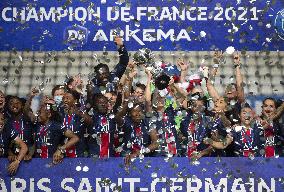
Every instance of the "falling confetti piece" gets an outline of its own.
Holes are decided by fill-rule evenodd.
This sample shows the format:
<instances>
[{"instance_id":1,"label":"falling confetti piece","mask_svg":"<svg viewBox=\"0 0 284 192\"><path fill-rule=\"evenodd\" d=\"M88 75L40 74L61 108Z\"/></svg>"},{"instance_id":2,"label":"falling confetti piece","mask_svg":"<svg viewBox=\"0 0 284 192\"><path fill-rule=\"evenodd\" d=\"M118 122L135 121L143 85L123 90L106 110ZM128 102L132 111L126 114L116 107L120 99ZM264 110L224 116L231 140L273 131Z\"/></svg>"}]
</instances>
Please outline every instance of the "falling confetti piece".
<instances>
[{"instance_id":1,"label":"falling confetti piece","mask_svg":"<svg viewBox=\"0 0 284 192\"><path fill-rule=\"evenodd\" d=\"M201 30L200 35L201 37L205 37L206 36L206 32L202 31Z\"/></svg>"},{"instance_id":2,"label":"falling confetti piece","mask_svg":"<svg viewBox=\"0 0 284 192\"><path fill-rule=\"evenodd\" d=\"M81 171L82 167L81 169L81 166L77 166L76 169L76 171Z\"/></svg>"},{"instance_id":3,"label":"falling confetti piece","mask_svg":"<svg viewBox=\"0 0 284 192\"><path fill-rule=\"evenodd\" d=\"M235 48L231 46L230 46L226 49L226 53L231 55L232 54L235 52Z\"/></svg>"},{"instance_id":4,"label":"falling confetti piece","mask_svg":"<svg viewBox=\"0 0 284 192\"><path fill-rule=\"evenodd\" d=\"M271 24L270 23L266 25L266 28L271 28Z\"/></svg>"},{"instance_id":5,"label":"falling confetti piece","mask_svg":"<svg viewBox=\"0 0 284 192\"><path fill-rule=\"evenodd\" d=\"M84 171L82 172L88 172L89 171L89 167L88 166L84 166L82 170Z\"/></svg>"},{"instance_id":6,"label":"falling confetti piece","mask_svg":"<svg viewBox=\"0 0 284 192\"><path fill-rule=\"evenodd\" d=\"M4 78L6 79L3 79L2 83L3 81L3 84L7 84L9 82L8 79Z\"/></svg>"},{"instance_id":7,"label":"falling confetti piece","mask_svg":"<svg viewBox=\"0 0 284 192\"><path fill-rule=\"evenodd\" d=\"M151 175L152 178L157 178L157 173L155 172L154 171Z\"/></svg>"},{"instance_id":8,"label":"falling confetti piece","mask_svg":"<svg viewBox=\"0 0 284 192\"><path fill-rule=\"evenodd\" d=\"M18 57L21 62L23 62L23 59L21 55L18 56Z\"/></svg>"}]
</instances>

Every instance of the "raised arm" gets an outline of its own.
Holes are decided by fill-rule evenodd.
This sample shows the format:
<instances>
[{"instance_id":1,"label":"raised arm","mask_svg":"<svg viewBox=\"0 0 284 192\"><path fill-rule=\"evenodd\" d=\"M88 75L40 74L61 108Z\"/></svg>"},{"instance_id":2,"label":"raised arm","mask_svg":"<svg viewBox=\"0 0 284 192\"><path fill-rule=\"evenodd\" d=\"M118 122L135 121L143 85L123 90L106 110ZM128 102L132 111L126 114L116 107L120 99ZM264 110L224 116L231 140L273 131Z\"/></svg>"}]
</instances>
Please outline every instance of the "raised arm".
<instances>
[{"instance_id":1,"label":"raised arm","mask_svg":"<svg viewBox=\"0 0 284 192\"><path fill-rule=\"evenodd\" d=\"M128 64L129 60L129 56L121 37L115 37L115 39L114 41L118 47L119 58L119 62L115 67L113 71L111 73L113 77L118 77L120 79L124 73Z\"/></svg>"},{"instance_id":2,"label":"raised arm","mask_svg":"<svg viewBox=\"0 0 284 192\"><path fill-rule=\"evenodd\" d=\"M34 87L28 95L26 102L24 106L24 115L30 119L30 121L34 123L36 120L36 118L31 109L31 103L33 98L37 95L39 91L35 88Z\"/></svg>"},{"instance_id":3,"label":"raised arm","mask_svg":"<svg viewBox=\"0 0 284 192\"><path fill-rule=\"evenodd\" d=\"M128 102L129 96L130 98L132 84L133 78L136 74L138 72L134 69L130 69L125 75L125 81L123 85L122 86L123 91L122 93L123 95L121 107L118 111L115 116L115 119L118 125L119 126L123 126L124 122L124 116L126 115L128 107Z\"/></svg>"},{"instance_id":4,"label":"raised arm","mask_svg":"<svg viewBox=\"0 0 284 192\"><path fill-rule=\"evenodd\" d=\"M185 82L186 77L188 72L188 66L190 66L186 63L185 63L183 59L179 58L176 65L180 68L181 71L180 80L181 83Z\"/></svg>"},{"instance_id":5,"label":"raised arm","mask_svg":"<svg viewBox=\"0 0 284 192\"><path fill-rule=\"evenodd\" d=\"M145 92L146 109L146 112L151 112L152 110L151 94L151 84L152 76L151 72L146 69L145 70L145 71L147 75L147 82Z\"/></svg>"},{"instance_id":6,"label":"raised arm","mask_svg":"<svg viewBox=\"0 0 284 192\"><path fill-rule=\"evenodd\" d=\"M182 104L183 103L187 100L187 93L181 88L174 83L174 79L172 78L169 83L169 85L171 92L172 93L174 98L179 102Z\"/></svg>"},{"instance_id":7,"label":"raised arm","mask_svg":"<svg viewBox=\"0 0 284 192\"><path fill-rule=\"evenodd\" d=\"M236 82L237 88L236 86L238 97L239 102L244 102L245 98L243 84L243 78L241 73L241 69L240 56L239 52L236 52L233 57L234 57L235 74L236 78Z\"/></svg>"},{"instance_id":8,"label":"raised arm","mask_svg":"<svg viewBox=\"0 0 284 192\"><path fill-rule=\"evenodd\" d=\"M120 79L120 82L118 82L122 85L124 85L126 83L126 79L128 75L132 70L135 66L133 62L134 61L129 61L126 69L124 73Z\"/></svg>"},{"instance_id":9,"label":"raised arm","mask_svg":"<svg viewBox=\"0 0 284 192\"><path fill-rule=\"evenodd\" d=\"M221 51L216 51L214 52L213 63L214 63L213 68L210 73L210 79L214 79L217 74L218 70L220 64L224 63L224 61L223 52Z\"/></svg>"},{"instance_id":10,"label":"raised arm","mask_svg":"<svg viewBox=\"0 0 284 192\"><path fill-rule=\"evenodd\" d=\"M220 98L220 97L217 91L214 86L208 78L206 81L206 86L209 94L213 99L215 101Z\"/></svg>"}]
</instances>

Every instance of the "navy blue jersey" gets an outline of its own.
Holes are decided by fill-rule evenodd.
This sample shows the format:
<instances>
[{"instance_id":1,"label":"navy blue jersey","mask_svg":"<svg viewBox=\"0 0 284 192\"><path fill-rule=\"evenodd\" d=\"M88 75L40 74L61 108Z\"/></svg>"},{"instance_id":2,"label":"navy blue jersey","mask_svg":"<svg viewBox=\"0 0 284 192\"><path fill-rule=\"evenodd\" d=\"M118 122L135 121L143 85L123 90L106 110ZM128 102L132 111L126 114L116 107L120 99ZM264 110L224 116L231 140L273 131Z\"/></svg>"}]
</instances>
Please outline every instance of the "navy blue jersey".
<instances>
[{"instance_id":1,"label":"navy blue jersey","mask_svg":"<svg viewBox=\"0 0 284 192\"><path fill-rule=\"evenodd\" d=\"M228 134L226 128L223 123L220 117L212 119L213 121L213 123L211 127L210 133L211 137L214 131L216 133L218 137L217 139L220 140L220 139L223 140L226 138ZM210 156L214 156L230 156L226 154L231 154L234 153L230 151L233 151L231 147L233 146L229 145L225 150L219 149L213 149L210 155Z\"/></svg>"},{"instance_id":2,"label":"navy blue jersey","mask_svg":"<svg viewBox=\"0 0 284 192\"><path fill-rule=\"evenodd\" d=\"M156 113L155 116L157 118L156 127L159 138L159 149L156 155L167 156L169 153L176 156L181 153L180 148L180 146L178 140L177 131L175 125L175 116L176 112L171 105L163 112L165 113Z\"/></svg>"},{"instance_id":3,"label":"navy blue jersey","mask_svg":"<svg viewBox=\"0 0 284 192\"><path fill-rule=\"evenodd\" d=\"M139 125L135 126L134 127L134 122L132 121L130 117L126 116L128 117L125 117L125 122L123 126L124 136L124 153L128 154L132 152L138 151L143 148L147 148L151 143L150 131L155 128L152 127L153 123L150 118L146 118L142 120L142 121ZM154 152L150 153L144 155L146 156L153 156Z\"/></svg>"},{"instance_id":4,"label":"navy blue jersey","mask_svg":"<svg viewBox=\"0 0 284 192\"><path fill-rule=\"evenodd\" d=\"M208 145L204 144L203 141L206 137L210 137L210 134L212 126L212 121L210 117L202 115L203 116L199 117L196 116L190 112L189 112L187 116L185 118L181 123L181 132L185 139L182 144L183 145L183 149L187 150L183 152L186 154L184 155L190 157L194 151L195 152L202 151L208 147Z\"/></svg>"},{"instance_id":5,"label":"navy blue jersey","mask_svg":"<svg viewBox=\"0 0 284 192\"><path fill-rule=\"evenodd\" d=\"M0 157L6 157L8 156L8 152L9 146L18 136L14 130L10 129L9 129L6 125L0 133Z\"/></svg>"},{"instance_id":6,"label":"navy blue jersey","mask_svg":"<svg viewBox=\"0 0 284 192\"><path fill-rule=\"evenodd\" d=\"M94 113L92 117L93 121L93 125L88 127L88 131L89 136L87 141L88 145L89 152L91 156L96 156L102 158L106 158L114 156L115 152L115 148L114 144L115 138L115 134L117 129L117 125L114 118L109 115L104 115L98 114L95 110Z\"/></svg>"},{"instance_id":7,"label":"navy blue jersey","mask_svg":"<svg viewBox=\"0 0 284 192\"><path fill-rule=\"evenodd\" d=\"M264 135L263 128L259 125L255 123L252 128L247 129L246 130L244 126L236 126L232 132L233 140L233 145L234 155L236 156L243 157L256 156L260 156L260 151L263 150L264 146Z\"/></svg>"},{"instance_id":8,"label":"navy blue jersey","mask_svg":"<svg viewBox=\"0 0 284 192\"><path fill-rule=\"evenodd\" d=\"M56 151L59 145L63 145L62 144L64 140L64 131L65 133L64 127L59 123L54 121L50 121L47 125L43 125L37 124L36 139L36 157L47 158L49 158L53 156L53 155Z\"/></svg>"},{"instance_id":9,"label":"navy blue jersey","mask_svg":"<svg viewBox=\"0 0 284 192\"><path fill-rule=\"evenodd\" d=\"M117 86L113 82L117 77L119 81L120 77L121 78L125 71L129 61L129 56L127 51L125 47L118 49L119 55L119 62L111 72L110 74L109 85L114 87ZM92 81L94 86L93 88L93 92L94 94L99 93L101 93L100 85L98 83L96 78L95 77Z\"/></svg>"},{"instance_id":10,"label":"navy blue jersey","mask_svg":"<svg viewBox=\"0 0 284 192\"><path fill-rule=\"evenodd\" d=\"M228 103L228 106L229 110L225 112L226 117L230 120L231 124L234 125L239 124L240 120L239 117L239 115L241 111L241 104L238 100L234 105L230 105L230 103Z\"/></svg>"},{"instance_id":11,"label":"navy blue jersey","mask_svg":"<svg viewBox=\"0 0 284 192\"><path fill-rule=\"evenodd\" d=\"M86 132L86 128L87 126L83 123L83 119L79 116L75 114L70 115L66 115L65 113L62 125L62 129L66 130L70 130L79 137L80 140L79 141L76 145L66 149L66 156L71 158L80 157L84 157L84 153L86 150L85 136ZM67 142L67 141L68 140L64 141Z\"/></svg>"},{"instance_id":12,"label":"navy blue jersey","mask_svg":"<svg viewBox=\"0 0 284 192\"><path fill-rule=\"evenodd\" d=\"M283 156L284 142L283 124L280 123L275 121L270 123L267 128L264 129L265 147L264 146L265 153L260 155L264 155L266 157L272 157L279 156Z\"/></svg>"},{"instance_id":13,"label":"navy blue jersey","mask_svg":"<svg viewBox=\"0 0 284 192\"><path fill-rule=\"evenodd\" d=\"M11 117L7 119L7 124L8 128L13 130L19 137L19 138L23 140L28 147L28 148L32 147L34 143L35 133L35 125L27 118L26 118L23 114L19 120L15 120L15 119Z\"/></svg>"}]
</instances>

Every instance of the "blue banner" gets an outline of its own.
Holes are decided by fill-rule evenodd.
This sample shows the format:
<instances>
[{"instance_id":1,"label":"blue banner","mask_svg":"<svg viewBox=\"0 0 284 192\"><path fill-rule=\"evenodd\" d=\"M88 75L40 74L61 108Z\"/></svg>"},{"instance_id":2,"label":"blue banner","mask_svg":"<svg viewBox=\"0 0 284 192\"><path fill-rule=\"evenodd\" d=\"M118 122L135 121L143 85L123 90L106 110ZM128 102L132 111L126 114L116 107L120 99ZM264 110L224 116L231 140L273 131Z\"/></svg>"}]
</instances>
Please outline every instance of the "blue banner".
<instances>
[{"instance_id":1,"label":"blue banner","mask_svg":"<svg viewBox=\"0 0 284 192\"><path fill-rule=\"evenodd\" d=\"M34 159L29 163L22 162L18 172L15 176L10 177L6 171L8 164L7 159L0 159L0 191L94 191L98 192L103 191L152 191L186 191L190 192L229 191L242 191L259 192L264 191L279 192L284 190L284 173L283 168L284 162L283 158L274 159L254 158L256 159L234 158L203 158L198 161L191 161L186 158L162 159L164 158L146 158L142 160L136 159L127 170L125 167L122 158L112 158L105 160L82 158L76 159L64 159L64 162L58 165L50 165L50 159L43 160L39 159Z\"/></svg>"},{"instance_id":2,"label":"blue banner","mask_svg":"<svg viewBox=\"0 0 284 192\"><path fill-rule=\"evenodd\" d=\"M53 0L45 1L23 0L4 1L0 1L0 51L15 50L49 51L54 50L92 50L99 51L117 49L113 45L113 37L117 34L122 35L129 50L136 50L145 46L157 51L173 51L177 50L200 51L206 51L218 48L223 50L231 46L239 50L259 51L264 49L271 50L284 50L284 1L280 0L266 1L253 1L231 0L223 1L215 0L193 1L180 1L146 0L128 1L121 0L113 1L106 0L84 1L63 1Z\"/></svg>"}]
</instances>

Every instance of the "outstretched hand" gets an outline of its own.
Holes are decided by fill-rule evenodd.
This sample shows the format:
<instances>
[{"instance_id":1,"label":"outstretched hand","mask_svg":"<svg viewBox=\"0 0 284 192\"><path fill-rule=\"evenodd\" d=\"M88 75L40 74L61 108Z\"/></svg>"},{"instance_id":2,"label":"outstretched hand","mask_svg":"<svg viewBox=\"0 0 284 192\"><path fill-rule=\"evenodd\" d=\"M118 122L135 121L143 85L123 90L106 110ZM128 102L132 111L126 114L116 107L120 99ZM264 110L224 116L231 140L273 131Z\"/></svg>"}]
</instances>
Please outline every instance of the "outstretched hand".
<instances>
[{"instance_id":1,"label":"outstretched hand","mask_svg":"<svg viewBox=\"0 0 284 192\"><path fill-rule=\"evenodd\" d=\"M184 62L184 60L180 58L177 60L176 66L177 65L181 70L182 71L186 71L188 68L188 64Z\"/></svg>"},{"instance_id":2,"label":"outstretched hand","mask_svg":"<svg viewBox=\"0 0 284 192\"><path fill-rule=\"evenodd\" d=\"M220 64L224 62L224 57L222 49L221 51L216 50L214 53L213 60L214 63L216 64Z\"/></svg>"},{"instance_id":3,"label":"outstretched hand","mask_svg":"<svg viewBox=\"0 0 284 192\"><path fill-rule=\"evenodd\" d=\"M223 51L222 50L220 51L216 50L214 53L214 58L219 59L221 59L223 56Z\"/></svg>"},{"instance_id":4,"label":"outstretched hand","mask_svg":"<svg viewBox=\"0 0 284 192\"><path fill-rule=\"evenodd\" d=\"M62 162L64 157L62 153L61 155L61 152L58 150L54 153L53 158L53 162L54 164L58 164Z\"/></svg>"},{"instance_id":5,"label":"outstretched hand","mask_svg":"<svg viewBox=\"0 0 284 192\"><path fill-rule=\"evenodd\" d=\"M240 65L240 55L238 51L234 53L233 56L234 64L239 65Z\"/></svg>"},{"instance_id":6,"label":"outstretched hand","mask_svg":"<svg viewBox=\"0 0 284 192\"><path fill-rule=\"evenodd\" d=\"M20 162L21 161L15 160L13 162L12 161L8 167L8 171L10 175L14 175L16 173L20 163Z\"/></svg>"},{"instance_id":7,"label":"outstretched hand","mask_svg":"<svg viewBox=\"0 0 284 192\"><path fill-rule=\"evenodd\" d=\"M152 79L152 74L150 70L148 70L145 66L145 72L148 78L148 79Z\"/></svg>"}]
</instances>

